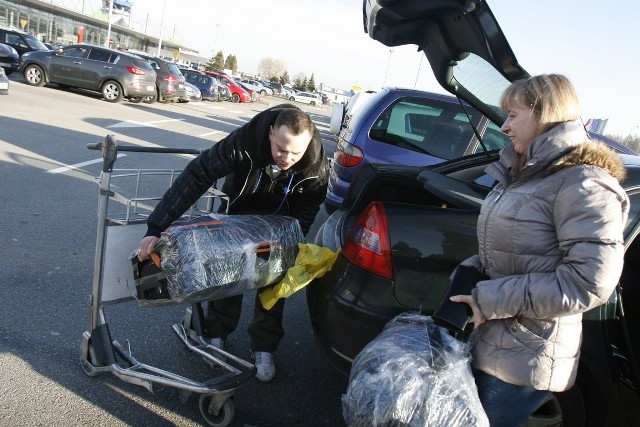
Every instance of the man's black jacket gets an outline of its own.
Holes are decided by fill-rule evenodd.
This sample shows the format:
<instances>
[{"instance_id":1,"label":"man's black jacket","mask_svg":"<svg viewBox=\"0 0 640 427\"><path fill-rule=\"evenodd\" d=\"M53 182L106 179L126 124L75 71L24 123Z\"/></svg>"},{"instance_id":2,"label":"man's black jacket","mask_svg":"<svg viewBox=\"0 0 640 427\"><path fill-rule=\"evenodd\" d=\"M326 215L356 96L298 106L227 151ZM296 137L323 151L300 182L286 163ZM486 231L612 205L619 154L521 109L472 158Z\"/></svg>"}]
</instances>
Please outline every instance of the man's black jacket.
<instances>
[{"instance_id":1,"label":"man's black jacket","mask_svg":"<svg viewBox=\"0 0 640 427\"><path fill-rule=\"evenodd\" d=\"M230 199L229 214L271 214L276 213L291 216L299 220L303 233L307 233L326 195L328 176L328 164L319 134L315 126L312 140L302 158L287 171L282 171L273 182L264 170L274 163L270 150L269 131L281 109L298 107L290 104L283 104L268 109L255 116L246 124L231 133L191 161L168 190L149 217L147 235L160 236L161 232L193 205L217 179L226 177L222 190ZM285 188L290 189L285 195Z\"/></svg>"}]
</instances>

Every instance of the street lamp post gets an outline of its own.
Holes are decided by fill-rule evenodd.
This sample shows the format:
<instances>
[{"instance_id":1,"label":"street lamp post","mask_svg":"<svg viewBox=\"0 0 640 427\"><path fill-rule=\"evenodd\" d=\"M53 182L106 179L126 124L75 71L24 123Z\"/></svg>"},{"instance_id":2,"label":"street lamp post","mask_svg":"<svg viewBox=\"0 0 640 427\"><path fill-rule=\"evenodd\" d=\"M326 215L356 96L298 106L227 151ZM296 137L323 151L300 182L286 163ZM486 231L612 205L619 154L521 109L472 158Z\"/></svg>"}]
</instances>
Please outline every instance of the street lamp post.
<instances>
[{"instance_id":1,"label":"street lamp post","mask_svg":"<svg viewBox=\"0 0 640 427\"><path fill-rule=\"evenodd\" d=\"M109 4L108 21L108 26L107 37L105 43L105 47L109 48L110 46L111 30L112 22L111 24L112 18L113 4L113 0L110 0Z\"/></svg>"},{"instance_id":2,"label":"street lamp post","mask_svg":"<svg viewBox=\"0 0 640 427\"><path fill-rule=\"evenodd\" d=\"M220 23L216 23L216 34L214 40L214 50L213 48L214 55L211 56L215 56L216 53L215 50L217 46L217 41L219 30L221 25Z\"/></svg>"},{"instance_id":3,"label":"street lamp post","mask_svg":"<svg viewBox=\"0 0 640 427\"><path fill-rule=\"evenodd\" d=\"M158 44L157 57L161 57L162 38L164 17L166 5L166 0L164 0L160 27L160 34L158 40Z\"/></svg>"},{"instance_id":4,"label":"street lamp post","mask_svg":"<svg viewBox=\"0 0 640 427\"><path fill-rule=\"evenodd\" d=\"M388 73L392 55L394 51L393 49L389 49L390 54L389 56L388 63L386 69L382 87L384 88L384 86L385 86Z\"/></svg>"}]
</instances>

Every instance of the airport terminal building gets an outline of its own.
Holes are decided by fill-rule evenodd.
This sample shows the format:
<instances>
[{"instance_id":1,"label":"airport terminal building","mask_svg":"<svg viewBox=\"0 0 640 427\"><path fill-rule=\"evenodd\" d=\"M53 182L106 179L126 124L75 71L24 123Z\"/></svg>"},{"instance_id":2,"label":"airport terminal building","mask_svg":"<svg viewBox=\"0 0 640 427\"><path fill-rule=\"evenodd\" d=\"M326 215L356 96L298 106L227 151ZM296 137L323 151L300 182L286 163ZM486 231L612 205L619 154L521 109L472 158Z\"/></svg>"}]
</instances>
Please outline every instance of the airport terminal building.
<instances>
[{"instance_id":1,"label":"airport terminal building","mask_svg":"<svg viewBox=\"0 0 640 427\"><path fill-rule=\"evenodd\" d=\"M51 1L31 0L0 0L0 27L10 28L20 30L36 36L44 42L56 42L64 44L83 43L103 46L107 46L107 35L110 34L108 47L134 49L147 52L154 55L158 53L158 37L131 29L129 15L133 1L114 0L111 6L109 0L103 0L103 8L98 11L75 11L55 4ZM206 62L208 58L199 56L198 52L170 40L162 39L160 56L169 59L179 60L186 63L197 62ZM111 26L109 29L109 19L111 15ZM110 5L112 9L109 15Z\"/></svg>"}]
</instances>

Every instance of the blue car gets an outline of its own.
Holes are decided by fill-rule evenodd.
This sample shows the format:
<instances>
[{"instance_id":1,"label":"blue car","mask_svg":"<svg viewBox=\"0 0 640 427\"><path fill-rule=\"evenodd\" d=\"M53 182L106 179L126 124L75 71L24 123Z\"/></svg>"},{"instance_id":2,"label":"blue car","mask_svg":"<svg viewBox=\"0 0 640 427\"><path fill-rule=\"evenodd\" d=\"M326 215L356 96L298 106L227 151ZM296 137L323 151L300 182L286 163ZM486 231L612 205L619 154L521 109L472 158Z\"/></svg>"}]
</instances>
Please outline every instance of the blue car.
<instances>
[{"instance_id":1,"label":"blue car","mask_svg":"<svg viewBox=\"0 0 640 427\"><path fill-rule=\"evenodd\" d=\"M218 82L215 77L206 74L200 71L189 69L181 69L182 74L185 76L185 80L198 88L201 92L202 100L213 101L219 101Z\"/></svg>"},{"instance_id":2,"label":"blue car","mask_svg":"<svg viewBox=\"0 0 640 427\"><path fill-rule=\"evenodd\" d=\"M387 87L368 98L350 117L345 113L341 105L334 106L331 131L337 135L336 146L331 168L325 205L331 212L340 207L356 174L362 166L370 163L415 166L427 166L485 151L482 142L488 151L498 150L510 143L508 136L501 132L499 127L476 109L452 96L410 89ZM624 154L637 154L630 149L614 141L593 133L592 138L601 140Z\"/></svg>"}]
</instances>

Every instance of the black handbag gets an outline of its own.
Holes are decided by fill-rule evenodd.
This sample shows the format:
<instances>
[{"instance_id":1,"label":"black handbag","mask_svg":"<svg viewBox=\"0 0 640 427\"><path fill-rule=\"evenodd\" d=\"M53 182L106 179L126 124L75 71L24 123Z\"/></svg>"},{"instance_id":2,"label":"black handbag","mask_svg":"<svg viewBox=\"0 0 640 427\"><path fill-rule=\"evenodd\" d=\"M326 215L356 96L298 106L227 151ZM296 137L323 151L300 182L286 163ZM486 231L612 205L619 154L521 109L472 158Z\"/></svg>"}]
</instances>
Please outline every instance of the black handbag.
<instances>
[{"instance_id":1,"label":"black handbag","mask_svg":"<svg viewBox=\"0 0 640 427\"><path fill-rule=\"evenodd\" d=\"M450 297L456 295L470 295L472 290L476 285L480 281L489 279L489 277L475 268L458 264L453 274L450 284L440 302L433 313L432 317L435 323L446 328L452 332L458 334L464 331L473 314L471 308L468 304L455 302L450 301Z\"/></svg>"}]
</instances>

